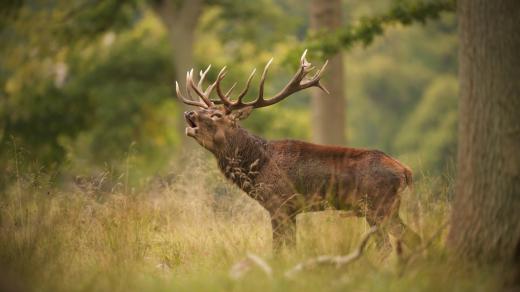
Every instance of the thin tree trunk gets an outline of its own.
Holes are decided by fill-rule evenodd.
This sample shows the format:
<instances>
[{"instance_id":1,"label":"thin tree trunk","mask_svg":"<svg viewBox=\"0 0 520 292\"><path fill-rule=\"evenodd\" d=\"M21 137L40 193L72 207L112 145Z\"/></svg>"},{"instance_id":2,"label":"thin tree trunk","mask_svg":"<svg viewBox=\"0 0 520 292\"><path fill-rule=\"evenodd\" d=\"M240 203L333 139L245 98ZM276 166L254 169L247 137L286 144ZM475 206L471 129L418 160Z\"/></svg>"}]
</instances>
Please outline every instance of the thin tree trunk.
<instances>
[{"instance_id":1,"label":"thin tree trunk","mask_svg":"<svg viewBox=\"0 0 520 292\"><path fill-rule=\"evenodd\" d=\"M456 253L467 259L520 264L520 52L520 0L489 1L485 0L458 0L458 7L460 48L459 54L460 64L459 74L460 88L458 160L457 184L448 243Z\"/></svg>"},{"instance_id":2,"label":"thin tree trunk","mask_svg":"<svg viewBox=\"0 0 520 292\"><path fill-rule=\"evenodd\" d=\"M186 72L195 66L194 62L193 53L195 38L195 30L202 11L203 0L185 0L180 3L170 0L161 0L154 8L168 32L169 39L172 49L172 54L171 56L175 74L175 78L180 84L184 84ZM179 128L178 130L181 135L184 146L188 141L184 134L185 124L180 114ZM179 104L183 110L187 110L187 106L180 102Z\"/></svg>"},{"instance_id":3,"label":"thin tree trunk","mask_svg":"<svg viewBox=\"0 0 520 292\"><path fill-rule=\"evenodd\" d=\"M341 145L345 144L345 129L346 125L345 118L344 75L342 52L329 59L329 63L327 71L324 78L323 83L330 92L330 95L324 92L315 89L312 94L312 140L317 143L328 144ZM341 0L311 0L310 9L310 24L312 30L319 31L328 31L338 29L341 25Z\"/></svg>"}]
</instances>

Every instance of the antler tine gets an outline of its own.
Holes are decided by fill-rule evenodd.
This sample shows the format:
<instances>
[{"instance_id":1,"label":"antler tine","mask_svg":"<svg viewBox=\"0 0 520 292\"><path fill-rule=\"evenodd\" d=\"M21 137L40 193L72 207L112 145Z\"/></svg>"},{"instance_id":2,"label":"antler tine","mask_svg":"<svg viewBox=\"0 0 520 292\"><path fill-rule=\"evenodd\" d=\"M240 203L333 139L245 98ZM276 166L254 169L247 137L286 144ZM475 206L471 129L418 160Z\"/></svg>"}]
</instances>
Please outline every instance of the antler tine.
<instances>
[{"instance_id":1,"label":"antler tine","mask_svg":"<svg viewBox=\"0 0 520 292\"><path fill-rule=\"evenodd\" d=\"M208 107L204 104L203 103L191 100L185 98L180 91L178 82L176 80L176 89L177 97L183 102L189 105L197 106L199 107L206 108Z\"/></svg>"},{"instance_id":2,"label":"antler tine","mask_svg":"<svg viewBox=\"0 0 520 292\"><path fill-rule=\"evenodd\" d=\"M210 98L211 93L216 85L216 81L215 81L207 87L207 88L204 92L204 96L213 104ZM199 84L198 86L200 89L206 75L211 67L211 63L203 73L201 70Z\"/></svg>"},{"instance_id":3,"label":"antler tine","mask_svg":"<svg viewBox=\"0 0 520 292\"><path fill-rule=\"evenodd\" d=\"M226 93L225 95L229 98L230 95L232 91L235 87L237 84L237 83L236 81Z\"/></svg>"},{"instance_id":4,"label":"antler tine","mask_svg":"<svg viewBox=\"0 0 520 292\"><path fill-rule=\"evenodd\" d=\"M189 75L189 79L188 82L190 86L195 92L202 100L207 106L207 107L211 107L213 104L210 100L206 94L207 92L208 94L211 92L212 88L213 85L209 86L206 92L202 92L202 90L200 87L196 86L194 81L193 80L193 69L191 69L188 75Z\"/></svg>"},{"instance_id":5,"label":"antler tine","mask_svg":"<svg viewBox=\"0 0 520 292\"><path fill-rule=\"evenodd\" d=\"M202 69L199 74L200 78L198 83L198 87L201 87L206 76L206 75L210 69L211 67L211 63L203 73Z\"/></svg>"},{"instance_id":6,"label":"antler tine","mask_svg":"<svg viewBox=\"0 0 520 292\"><path fill-rule=\"evenodd\" d=\"M217 101L213 100L216 104L222 104L224 105L226 109L230 108L233 104L230 100L228 95L223 93L221 88L220 83L225 77L227 72L226 71L226 66L224 66L219 73L215 82L216 88L217 93L221 101ZM227 92L230 93L230 91Z\"/></svg>"},{"instance_id":7,"label":"antler tine","mask_svg":"<svg viewBox=\"0 0 520 292\"><path fill-rule=\"evenodd\" d=\"M330 93L320 82L321 75L324 71L328 64L328 60L326 60L322 67L317 71L315 75L311 78L305 83L310 83L314 82L315 83L314 87L315 86L319 88L328 94L330 94Z\"/></svg>"},{"instance_id":8,"label":"antler tine","mask_svg":"<svg viewBox=\"0 0 520 292\"><path fill-rule=\"evenodd\" d=\"M193 100L193 96L191 95L189 87L190 79L190 70L188 70L186 74L186 78L185 87L186 93L190 100Z\"/></svg>"},{"instance_id":9,"label":"antler tine","mask_svg":"<svg viewBox=\"0 0 520 292\"><path fill-rule=\"evenodd\" d=\"M328 64L328 60L326 60L322 67L320 69L315 76L318 77L320 77L322 73L322 71L323 73Z\"/></svg>"},{"instance_id":10,"label":"antler tine","mask_svg":"<svg viewBox=\"0 0 520 292\"><path fill-rule=\"evenodd\" d=\"M311 63L307 61L306 57L307 51L307 49L305 49L300 59L300 62L302 67L306 67L311 65Z\"/></svg>"},{"instance_id":11,"label":"antler tine","mask_svg":"<svg viewBox=\"0 0 520 292\"><path fill-rule=\"evenodd\" d=\"M214 82L208 86L204 92L204 96L211 102L211 105L213 105L213 103L210 98L211 93L215 87L215 82ZM202 83L204 82L204 78L206 78L206 74L208 74L209 70L210 68L211 70L211 64L209 64L209 65L204 72L200 71L200 78L199 83L197 87L200 89L202 89Z\"/></svg>"},{"instance_id":12,"label":"antler tine","mask_svg":"<svg viewBox=\"0 0 520 292\"><path fill-rule=\"evenodd\" d=\"M213 83L209 86L208 87L204 93L205 93L205 95L210 102L211 102L210 97L210 95L214 88L216 84L214 83Z\"/></svg>"},{"instance_id":13,"label":"antler tine","mask_svg":"<svg viewBox=\"0 0 520 292\"><path fill-rule=\"evenodd\" d=\"M310 72L316 68L311 64L311 63L307 61L306 56L307 52L307 48L302 55L300 61L300 68L297 75L301 80ZM292 79L296 79L298 78L294 78Z\"/></svg>"},{"instance_id":14,"label":"antler tine","mask_svg":"<svg viewBox=\"0 0 520 292\"><path fill-rule=\"evenodd\" d=\"M305 49L303 53L302 54L302 55L300 59L301 63L305 63L303 62L306 61L306 56L308 49Z\"/></svg>"},{"instance_id":15,"label":"antler tine","mask_svg":"<svg viewBox=\"0 0 520 292\"><path fill-rule=\"evenodd\" d=\"M243 106L251 105L255 108L265 107L276 103L282 100L288 96L298 91L311 87L317 87L328 93L324 86L320 82L321 75L326 67L327 61L322 67L311 79L304 79L308 73L315 69L310 62L308 62L306 58L307 50L305 50L300 59L300 67L298 70L285 87L278 93L270 99L264 99L263 96L265 77L268 68L272 60L270 60L265 69L260 82L259 97L257 100L252 103Z\"/></svg>"},{"instance_id":16,"label":"antler tine","mask_svg":"<svg viewBox=\"0 0 520 292\"><path fill-rule=\"evenodd\" d=\"M222 94L222 92L220 86L220 80L222 80L225 76L225 72L223 72L221 77L217 79L219 81L216 86L219 97L224 96L224 98L219 101L215 100L211 100L217 104L223 104L228 108L230 109L239 108L242 103L243 98L249 90L250 84L256 72L256 67L251 73L246 83L245 87L242 91L238 96L236 101L232 102L230 98L230 94L237 84L237 82L234 83L231 87L226 93L227 94Z\"/></svg>"},{"instance_id":17,"label":"antler tine","mask_svg":"<svg viewBox=\"0 0 520 292\"><path fill-rule=\"evenodd\" d=\"M300 65L298 70L287 84L281 91L271 98L267 99L264 98L264 89L265 81L269 68L273 61L272 57L265 66L260 79L258 97L255 101L244 103L243 100L249 89L252 80L256 72L256 68L252 71L248 78L245 86L238 96L236 101L232 102L230 96L237 83L234 83L228 91L224 94L221 87L221 82L225 77L227 72L224 66L218 74L216 81L208 87L206 91L202 92L201 86L206 75L209 70L211 65L203 72L200 72L200 78L198 86L195 86L193 79L193 69L187 73L187 82L191 87L208 107L221 103L228 112L245 107L250 107L257 108L269 106L282 100L294 93L310 87L317 87L326 92L329 93L327 89L320 83L321 76L329 62L327 60L320 69L311 77L305 77L316 68L306 60L307 50L305 50L300 59ZM209 98L210 94L215 87L220 100L213 100ZM196 102L191 101L191 105Z\"/></svg>"},{"instance_id":18,"label":"antler tine","mask_svg":"<svg viewBox=\"0 0 520 292\"><path fill-rule=\"evenodd\" d=\"M195 101L195 100L191 94L189 86L190 82L191 79L192 81L193 67L191 70L187 71L186 76L185 88L186 92L188 98L184 100L191 102L187 104L193 105L200 106L204 108L207 108L207 105L205 103L201 103L199 98L198 101Z\"/></svg>"},{"instance_id":19,"label":"antler tine","mask_svg":"<svg viewBox=\"0 0 520 292\"><path fill-rule=\"evenodd\" d=\"M244 96L245 96L249 89L251 81L254 76L256 72L256 68L254 68L247 80L246 85L242 92L239 95L236 103L238 104L242 104L242 100ZM265 70L264 68L264 72L263 76L265 73L266 68L267 70L267 65Z\"/></svg>"},{"instance_id":20,"label":"antler tine","mask_svg":"<svg viewBox=\"0 0 520 292\"><path fill-rule=\"evenodd\" d=\"M259 88L259 92L257 100L253 103L256 103L254 104L261 103L264 101L263 94L264 96L264 86L265 80L269 66L270 66L273 60L273 58L271 58L268 62L264 68L261 78Z\"/></svg>"},{"instance_id":21,"label":"antler tine","mask_svg":"<svg viewBox=\"0 0 520 292\"><path fill-rule=\"evenodd\" d=\"M186 87L186 91L189 97L193 100L193 96L191 94L190 88L194 89L193 88L193 73L194 69L193 68L188 71L187 72ZM198 99L199 100L201 100L200 96Z\"/></svg>"},{"instance_id":22,"label":"antler tine","mask_svg":"<svg viewBox=\"0 0 520 292\"><path fill-rule=\"evenodd\" d=\"M203 83L205 78L211 67L210 64L205 71L200 71L200 79L197 86L193 78L193 69L187 71L186 76L186 90L187 98L182 94L179 87L178 82L176 82L176 91L179 98L185 103L191 105L198 106L204 108L209 108L215 104L208 98L216 84L216 82L207 87L207 88L204 92L201 87ZM193 96L191 94L191 89L198 95L199 99L198 101L194 100Z\"/></svg>"}]
</instances>

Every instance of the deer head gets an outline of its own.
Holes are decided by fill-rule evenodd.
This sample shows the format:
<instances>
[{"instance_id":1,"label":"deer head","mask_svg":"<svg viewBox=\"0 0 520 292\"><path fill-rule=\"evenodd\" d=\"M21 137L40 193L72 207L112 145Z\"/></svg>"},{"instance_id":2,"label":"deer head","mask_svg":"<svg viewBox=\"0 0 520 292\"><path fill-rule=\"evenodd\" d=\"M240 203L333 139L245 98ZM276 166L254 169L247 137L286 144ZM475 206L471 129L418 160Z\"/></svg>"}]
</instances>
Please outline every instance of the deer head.
<instances>
[{"instance_id":1,"label":"deer head","mask_svg":"<svg viewBox=\"0 0 520 292\"><path fill-rule=\"evenodd\" d=\"M238 129L237 121L244 119L256 108L266 107L277 103L294 93L310 87L317 87L329 93L320 83L321 75L326 67L327 62L311 77L306 76L315 69L305 58L306 50L300 60L300 67L292 78L283 89L271 98L264 99L264 84L268 69L273 59L267 63L262 73L259 85L259 94L256 100L249 102L243 102L244 97L247 93L256 70L252 70L244 88L235 99L230 97L236 83L225 93L221 89L221 81L226 77L226 67L222 68L215 81L204 90L202 86L207 73L210 69L211 65L204 71L200 71L200 77L197 85L193 77L193 69L187 72L186 79L186 96L181 93L178 82L176 82L176 88L177 96L186 104L197 107L198 109L184 113L187 124L186 135L192 137L202 146L213 152L226 143ZM214 89L220 99L216 100L210 97ZM192 93L198 97L193 99Z\"/></svg>"}]
</instances>

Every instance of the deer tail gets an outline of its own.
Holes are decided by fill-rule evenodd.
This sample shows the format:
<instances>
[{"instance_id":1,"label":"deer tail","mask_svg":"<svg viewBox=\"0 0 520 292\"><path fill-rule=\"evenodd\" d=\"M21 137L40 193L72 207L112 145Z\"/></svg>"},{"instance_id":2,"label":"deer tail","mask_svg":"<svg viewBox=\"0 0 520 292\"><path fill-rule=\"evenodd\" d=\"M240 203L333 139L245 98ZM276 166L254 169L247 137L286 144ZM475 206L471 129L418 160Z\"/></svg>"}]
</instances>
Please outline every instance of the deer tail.
<instances>
[{"instance_id":1,"label":"deer tail","mask_svg":"<svg viewBox=\"0 0 520 292\"><path fill-rule=\"evenodd\" d=\"M404 181L405 185L403 185L403 189L407 187L408 187L409 190L413 192L413 175L411 169L408 167L403 165L404 169Z\"/></svg>"}]
</instances>

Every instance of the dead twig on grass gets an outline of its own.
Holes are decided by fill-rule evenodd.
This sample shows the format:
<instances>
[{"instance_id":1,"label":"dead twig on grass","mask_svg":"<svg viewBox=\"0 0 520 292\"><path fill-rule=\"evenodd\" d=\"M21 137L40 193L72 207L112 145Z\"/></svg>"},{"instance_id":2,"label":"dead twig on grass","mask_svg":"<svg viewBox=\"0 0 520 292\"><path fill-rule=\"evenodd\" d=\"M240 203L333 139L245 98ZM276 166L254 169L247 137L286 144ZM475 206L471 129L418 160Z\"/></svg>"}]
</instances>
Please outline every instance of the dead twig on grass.
<instances>
[{"instance_id":1,"label":"dead twig on grass","mask_svg":"<svg viewBox=\"0 0 520 292\"><path fill-rule=\"evenodd\" d=\"M267 262L260 257L252 253L248 253L246 257L242 260L234 264L231 268L229 274L232 279L237 280L243 277L247 273L255 266L259 268L268 278L272 278L272 269Z\"/></svg>"},{"instance_id":2,"label":"dead twig on grass","mask_svg":"<svg viewBox=\"0 0 520 292\"><path fill-rule=\"evenodd\" d=\"M299 263L285 273L286 278L291 278L303 270L312 268L321 265L333 265L337 268L339 268L349 264L355 261L360 258L363 254L365 248L371 236L379 230L375 225L374 227L370 228L368 232L364 234L358 246L355 251L347 255L341 256L332 256L324 255L309 259L305 261Z\"/></svg>"}]
</instances>

